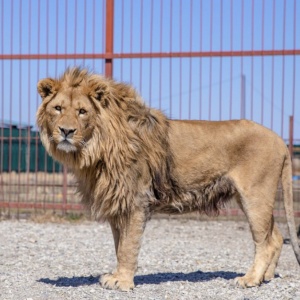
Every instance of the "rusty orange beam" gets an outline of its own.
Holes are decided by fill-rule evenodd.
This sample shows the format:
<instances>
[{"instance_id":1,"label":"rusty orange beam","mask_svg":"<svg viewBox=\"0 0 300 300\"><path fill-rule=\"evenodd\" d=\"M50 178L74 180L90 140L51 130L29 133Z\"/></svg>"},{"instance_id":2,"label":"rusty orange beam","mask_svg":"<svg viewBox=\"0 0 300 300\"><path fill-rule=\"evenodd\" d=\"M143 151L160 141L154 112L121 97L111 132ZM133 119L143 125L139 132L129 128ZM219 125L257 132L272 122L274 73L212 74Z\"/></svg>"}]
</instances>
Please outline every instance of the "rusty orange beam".
<instances>
[{"instance_id":1,"label":"rusty orange beam","mask_svg":"<svg viewBox=\"0 0 300 300\"><path fill-rule=\"evenodd\" d=\"M106 37L105 56L106 54L105 61L105 76L110 77L112 77L113 73L113 56L112 58L113 52L113 38L114 30L113 26L114 20L114 0L106 0Z\"/></svg>"},{"instance_id":2,"label":"rusty orange beam","mask_svg":"<svg viewBox=\"0 0 300 300\"><path fill-rule=\"evenodd\" d=\"M107 60L107 71L109 74L111 66L113 65L109 66L110 60L114 59L131 58L168 58L211 57L224 57L267 56L287 56L300 55L300 49L293 49L289 50L276 50L234 51L212 51L190 52L153 52L131 53L113 53L109 52L100 54L91 53L63 54L0 54L0 60L26 60L49 59L103 59ZM108 51L109 49L105 49Z\"/></svg>"}]
</instances>

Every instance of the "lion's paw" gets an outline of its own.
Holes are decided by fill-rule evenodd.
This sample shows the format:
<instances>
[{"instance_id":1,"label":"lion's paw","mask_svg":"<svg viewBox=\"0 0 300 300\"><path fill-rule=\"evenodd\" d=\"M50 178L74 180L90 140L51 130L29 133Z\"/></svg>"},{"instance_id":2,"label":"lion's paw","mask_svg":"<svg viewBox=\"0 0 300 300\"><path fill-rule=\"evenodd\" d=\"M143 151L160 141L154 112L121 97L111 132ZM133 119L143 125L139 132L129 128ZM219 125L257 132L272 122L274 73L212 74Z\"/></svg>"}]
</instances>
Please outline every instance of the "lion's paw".
<instances>
[{"instance_id":1,"label":"lion's paw","mask_svg":"<svg viewBox=\"0 0 300 300\"><path fill-rule=\"evenodd\" d=\"M275 276L274 274L265 274L264 277L264 281L268 281L267 282L272 280L276 277Z\"/></svg>"},{"instance_id":2,"label":"lion's paw","mask_svg":"<svg viewBox=\"0 0 300 300\"><path fill-rule=\"evenodd\" d=\"M258 286L261 284L261 281L255 279L249 276L246 275L241 277L237 277L234 279L234 283L238 286L244 288L246 288Z\"/></svg>"},{"instance_id":3,"label":"lion's paw","mask_svg":"<svg viewBox=\"0 0 300 300\"><path fill-rule=\"evenodd\" d=\"M120 276L122 275L115 273L117 274L105 274L100 277L100 283L103 288L110 289L125 291L129 291L133 289L134 287L134 283L132 279L131 280L127 278L125 277L127 276Z\"/></svg>"},{"instance_id":4,"label":"lion's paw","mask_svg":"<svg viewBox=\"0 0 300 300\"><path fill-rule=\"evenodd\" d=\"M275 278L275 268L274 268L270 270L267 270L267 271L264 276L264 281L270 281Z\"/></svg>"}]
</instances>

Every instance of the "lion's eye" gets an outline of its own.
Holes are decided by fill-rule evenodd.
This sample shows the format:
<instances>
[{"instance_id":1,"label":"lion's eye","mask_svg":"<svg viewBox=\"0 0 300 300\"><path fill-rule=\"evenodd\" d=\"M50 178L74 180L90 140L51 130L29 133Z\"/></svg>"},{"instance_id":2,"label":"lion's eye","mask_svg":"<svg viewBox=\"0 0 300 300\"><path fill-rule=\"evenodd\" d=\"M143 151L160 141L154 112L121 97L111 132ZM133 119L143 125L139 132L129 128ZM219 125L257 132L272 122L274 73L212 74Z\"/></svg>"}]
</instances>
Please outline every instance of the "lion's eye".
<instances>
[{"instance_id":1,"label":"lion's eye","mask_svg":"<svg viewBox=\"0 0 300 300\"><path fill-rule=\"evenodd\" d=\"M84 109L80 109L79 112L79 114L85 114L86 112L86 110Z\"/></svg>"},{"instance_id":2,"label":"lion's eye","mask_svg":"<svg viewBox=\"0 0 300 300\"><path fill-rule=\"evenodd\" d=\"M55 110L60 111L61 111L61 106L55 106Z\"/></svg>"}]
</instances>

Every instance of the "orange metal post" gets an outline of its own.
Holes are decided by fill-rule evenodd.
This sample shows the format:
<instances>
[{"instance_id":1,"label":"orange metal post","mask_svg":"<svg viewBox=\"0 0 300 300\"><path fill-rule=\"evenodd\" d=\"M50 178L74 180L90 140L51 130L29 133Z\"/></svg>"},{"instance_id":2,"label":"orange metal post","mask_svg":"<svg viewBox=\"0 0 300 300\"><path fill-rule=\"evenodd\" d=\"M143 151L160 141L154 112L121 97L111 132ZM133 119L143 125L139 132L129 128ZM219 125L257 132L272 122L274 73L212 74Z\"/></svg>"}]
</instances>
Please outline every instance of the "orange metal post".
<instances>
[{"instance_id":1,"label":"orange metal post","mask_svg":"<svg viewBox=\"0 0 300 300\"><path fill-rule=\"evenodd\" d=\"M105 75L108 77L112 77L113 71L113 62L112 58L113 50L113 31L114 11L114 0L106 0L106 44L105 53L107 56L105 60Z\"/></svg>"}]
</instances>

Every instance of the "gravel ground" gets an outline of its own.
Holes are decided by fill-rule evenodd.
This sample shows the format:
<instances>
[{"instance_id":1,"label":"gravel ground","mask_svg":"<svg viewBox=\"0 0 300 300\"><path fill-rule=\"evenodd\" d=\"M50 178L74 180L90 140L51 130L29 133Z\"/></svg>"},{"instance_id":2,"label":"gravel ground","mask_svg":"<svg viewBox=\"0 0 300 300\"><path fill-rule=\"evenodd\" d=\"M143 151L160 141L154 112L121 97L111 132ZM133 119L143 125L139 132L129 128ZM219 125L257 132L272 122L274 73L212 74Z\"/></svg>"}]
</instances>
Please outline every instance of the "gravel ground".
<instances>
[{"instance_id":1,"label":"gravel ground","mask_svg":"<svg viewBox=\"0 0 300 300\"><path fill-rule=\"evenodd\" d=\"M28 300L49 299L144 299L263 299L300 299L300 270L290 244L284 244L277 270L278 274L275 279L256 288L246 289L237 288L233 284L233 278L245 272L252 261L253 253L253 246L250 232L245 222L221 221L201 221L181 219L154 219L148 222L139 259L139 267L135 278L136 288L131 293L103 290L98 283L100 273L112 271L116 263L112 236L108 225L88 222L78 224L36 223L29 221L0 221L0 299ZM281 224L280 228L284 236L288 238L286 224Z\"/></svg>"}]
</instances>

